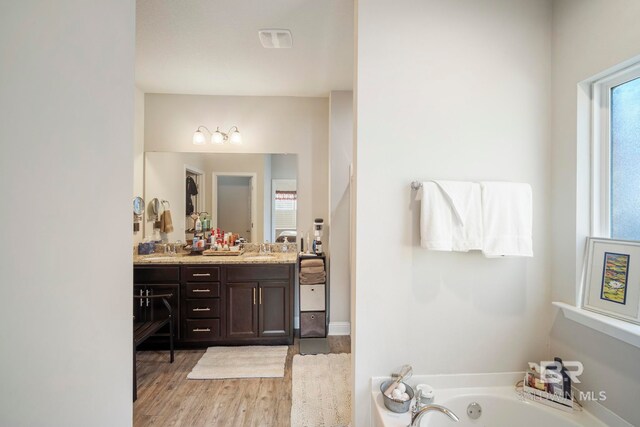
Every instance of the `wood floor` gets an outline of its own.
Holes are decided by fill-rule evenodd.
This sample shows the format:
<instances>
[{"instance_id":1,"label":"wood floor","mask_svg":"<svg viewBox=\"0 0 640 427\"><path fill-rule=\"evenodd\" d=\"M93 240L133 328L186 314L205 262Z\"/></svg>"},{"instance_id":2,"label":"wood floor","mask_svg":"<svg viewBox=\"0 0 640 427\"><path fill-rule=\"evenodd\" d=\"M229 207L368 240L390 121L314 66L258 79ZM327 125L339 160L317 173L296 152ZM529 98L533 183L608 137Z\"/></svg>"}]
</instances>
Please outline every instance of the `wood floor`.
<instances>
[{"instance_id":1,"label":"wood floor","mask_svg":"<svg viewBox=\"0 0 640 427\"><path fill-rule=\"evenodd\" d=\"M133 425L137 427L150 426L204 426L237 427L243 426L278 427L290 427L292 364L293 356L299 353L299 343L297 337L287 354L284 378L265 378L229 380L187 380L186 376L204 353L206 349L190 350L176 350L174 364L168 364L168 351L139 351L137 358L138 386L138 399L134 404L134 412ZM330 336L329 341L331 353L350 353L350 336Z\"/></svg>"}]
</instances>

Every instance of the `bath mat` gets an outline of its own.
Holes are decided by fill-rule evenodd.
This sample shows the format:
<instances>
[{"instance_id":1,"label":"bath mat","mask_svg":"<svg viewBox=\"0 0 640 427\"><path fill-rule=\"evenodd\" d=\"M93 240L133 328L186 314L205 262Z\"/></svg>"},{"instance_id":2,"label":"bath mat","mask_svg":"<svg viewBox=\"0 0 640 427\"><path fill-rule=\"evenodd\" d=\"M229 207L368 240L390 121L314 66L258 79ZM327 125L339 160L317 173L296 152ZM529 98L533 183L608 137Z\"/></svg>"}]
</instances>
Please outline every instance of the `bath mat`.
<instances>
[{"instance_id":1,"label":"bath mat","mask_svg":"<svg viewBox=\"0 0 640 427\"><path fill-rule=\"evenodd\" d=\"M295 355L293 359L292 376L292 394L291 427L341 427L350 425L351 409L351 361L350 354L336 354L308 355L304 356Z\"/></svg>"},{"instance_id":2,"label":"bath mat","mask_svg":"<svg viewBox=\"0 0 640 427\"><path fill-rule=\"evenodd\" d=\"M187 376L188 379L226 379L249 378L277 378L284 377L284 366L289 346L242 346L240 347L209 347L193 369Z\"/></svg>"}]
</instances>

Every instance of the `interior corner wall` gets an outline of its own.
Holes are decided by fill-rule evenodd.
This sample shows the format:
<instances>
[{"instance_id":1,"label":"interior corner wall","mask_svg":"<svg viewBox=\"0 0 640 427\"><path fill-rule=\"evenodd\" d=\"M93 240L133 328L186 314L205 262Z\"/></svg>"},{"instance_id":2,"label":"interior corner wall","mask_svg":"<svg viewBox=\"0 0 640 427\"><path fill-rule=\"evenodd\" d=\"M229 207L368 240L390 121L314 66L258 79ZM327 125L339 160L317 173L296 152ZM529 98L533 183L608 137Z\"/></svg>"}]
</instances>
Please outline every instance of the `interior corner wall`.
<instances>
[{"instance_id":1,"label":"interior corner wall","mask_svg":"<svg viewBox=\"0 0 640 427\"><path fill-rule=\"evenodd\" d=\"M328 98L292 97L228 96L153 94L146 93L145 98L145 151L235 153L285 153L298 154L298 231L304 236L308 232L312 233L313 219L317 217L328 218L328 135L329 111ZM192 141L193 132L200 124L214 130L218 125L222 131L237 125L242 133L243 144L235 146L226 144L222 146L193 146Z\"/></svg>"},{"instance_id":2,"label":"interior corner wall","mask_svg":"<svg viewBox=\"0 0 640 427\"><path fill-rule=\"evenodd\" d=\"M331 230L330 237L330 273L329 277L330 291L330 317L329 334L350 334L350 328L350 240L351 236L350 221L350 169L353 157L353 91L332 91L330 95L330 123L329 168L330 215L328 223Z\"/></svg>"},{"instance_id":3,"label":"interior corner wall","mask_svg":"<svg viewBox=\"0 0 640 427\"><path fill-rule=\"evenodd\" d=\"M355 419L353 425L370 425L370 377L387 375L404 363L411 364L417 374L438 374L518 371L548 355L548 335L551 325L549 251L551 56L551 2L526 0L455 1L439 0L358 0L357 5L357 74L356 93L357 153L355 323ZM409 186L411 181L434 179L526 182L533 187L534 258L522 259L486 259L479 253L452 253L428 251L419 246L419 203Z\"/></svg>"},{"instance_id":4,"label":"interior corner wall","mask_svg":"<svg viewBox=\"0 0 640 427\"><path fill-rule=\"evenodd\" d=\"M4 209L0 210L0 229L5 243L0 261L0 321L2 325L2 397L0 401L0 426L130 426L132 422L132 311L131 295L132 255L131 246L135 31L135 2L128 0L82 2L61 0L1 2L0 14L0 110L3 120L0 130L0 192Z\"/></svg>"},{"instance_id":5,"label":"interior corner wall","mask_svg":"<svg viewBox=\"0 0 640 427\"><path fill-rule=\"evenodd\" d=\"M578 83L640 55L640 27L637 22L640 11L640 3L633 0L556 0L553 5L553 54L552 61L553 91L552 178L554 190L552 194L552 269L553 299L574 305L582 267L586 238L589 234L590 190L589 124L578 119ZM606 391L607 400L601 403L634 425L640 425L640 414L635 400L629 397L640 395L640 349L575 323L557 313L551 334L551 353L564 359L581 361L585 367L578 386L583 391Z\"/></svg>"},{"instance_id":6,"label":"interior corner wall","mask_svg":"<svg viewBox=\"0 0 640 427\"><path fill-rule=\"evenodd\" d=\"M134 95L134 122L133 167L133 198L138 197L143 197L144 193L144 93L136 87ZM140 223L140 230L137 232L133 232L133 244L135 245L143 240L145 223L144 216Z\"/></svg>"},{"instance_id":7,"label":"interior corner wall","mask_svg":"<svg viewBox=\"0 0 640 427\"><path fill-rule=\"evenodd\" d=\"M272 207L273 201L271 197L272 191L273 155L264 155L263 178L263 201L268 201L268 203L262 203L263 211L263 241L275 242L276 236L272 236Z\"/></svg>"}]
</instances>

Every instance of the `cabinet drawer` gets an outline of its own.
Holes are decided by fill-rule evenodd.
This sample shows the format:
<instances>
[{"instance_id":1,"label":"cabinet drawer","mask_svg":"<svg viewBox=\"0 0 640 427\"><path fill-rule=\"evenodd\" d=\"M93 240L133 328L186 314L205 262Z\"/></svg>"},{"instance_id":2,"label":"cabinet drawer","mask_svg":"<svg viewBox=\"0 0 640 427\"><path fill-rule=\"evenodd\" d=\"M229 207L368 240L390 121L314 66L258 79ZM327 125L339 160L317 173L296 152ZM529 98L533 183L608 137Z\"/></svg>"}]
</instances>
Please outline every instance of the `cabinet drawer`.
<instances>
[{"instance_id":1,"label":"cabinet drawer","mask_svg":"<svg viewBox=\"0 0 640 427\"><path fill-rule=\"evenodd\" d=\"M191 266L189 267L185 267L185 280L188 282L195 282L202 281L207 282L220 281L220 267L204 266Z\"/></svg>"},{"instance_id":2,"label":"cabinet drawer","mask_svg":"<svg viewBox=\"0 0 640 427\"><path fill-rule=\"evenodd\" d=\"M258 266L229 266L226 268L227 274L227 280L230 282L239 282L255 280L289 279L290 269L289 265L280 265L272 266L260 265Z\"/></svg>"},{"instance_id":3,"label":"cabinet drawer","mask_svg":"<svg viewBox=\"0 0 640 427\"><path fill-rule=\"evenodd\" d=\"M220 319L213 319L191 320L186 320L185 340L192 341L207 341L221 337L220 336Z\"/></svg>"},{"instance_id":4,"label":"cabinet drawer","mask_svg":"<svg viewBox=\"0 0 640 427\"><path fill-rule=\"evenodd\" d=\"M220 297L220 283L186 283L186 298L213 298Z\"/></svg>"},{"instance_id":5,"label":"cabinet drawer","mask_svg":"<svg viewBox=\"0 0 640 427\"><path fill-rule=\"evenodd\" d=\"M186 300L186 317L191 318L220 318L220 299L197 299L195 300Z\"/></svg>"},{"instance_id":6,"label":"cabinet drawer","mask_svg":"<svg viewBox=\"0 0 640 427\"><path fill-rule=\"evenodd\" d=\"M302 338L309 337L326 337L325 324L325 312L300 312L300 335Z\"/></svg>"},{"instance_id":7,"label":"cabinet drawer","mask_svg":"<svg viewBox=\"0 0 640 427\"><path fill-rule=\"evenodd\" d=\"M134 283L139 283L143 284L152 283L176 283L180 281L180 268L177 266L164 266L160 267L152 266L134 266Z\"/></svg>"},{"instance_id":8,"label":"cabinet drawer","mask_svg":"<svg viewBox=\"0 0 640 427\"><path fill-rule=\"evenodd\" d=\"M325 285L300 285L300 311L325 311Z\"/></svg>"}]
</instances>

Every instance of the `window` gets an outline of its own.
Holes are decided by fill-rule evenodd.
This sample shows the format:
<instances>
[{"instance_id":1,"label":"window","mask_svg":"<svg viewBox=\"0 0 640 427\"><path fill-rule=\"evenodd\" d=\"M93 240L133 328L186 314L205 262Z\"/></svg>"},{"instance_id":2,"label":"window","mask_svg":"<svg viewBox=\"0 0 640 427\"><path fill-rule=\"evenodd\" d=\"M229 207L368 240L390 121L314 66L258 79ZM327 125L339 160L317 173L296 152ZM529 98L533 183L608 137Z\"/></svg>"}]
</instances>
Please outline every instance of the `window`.
<instances>
[{"instance_id":1,"label":"window","mask_svg":"<svg viewBox=\"0 0 640 427\"><path fill-rule=\"evenodd\" d=\"M283 242L286 236L288 242L296 242L297 208L297 187L296 180L286 179L272 179L272 235L275 242Z\"/></svg>"},{"instance_id":2,"label":"window","mask_svg":"<svg viewBox=\"0 0 640 427\"><path fill-rule=\"evenodd\" d=\"M596 236L627 240L640 240L640 64L596 81L593 85L594 105L593 151L594 157L593 167L594 213L592 234Z\"/></svg>"}]
</instances>

